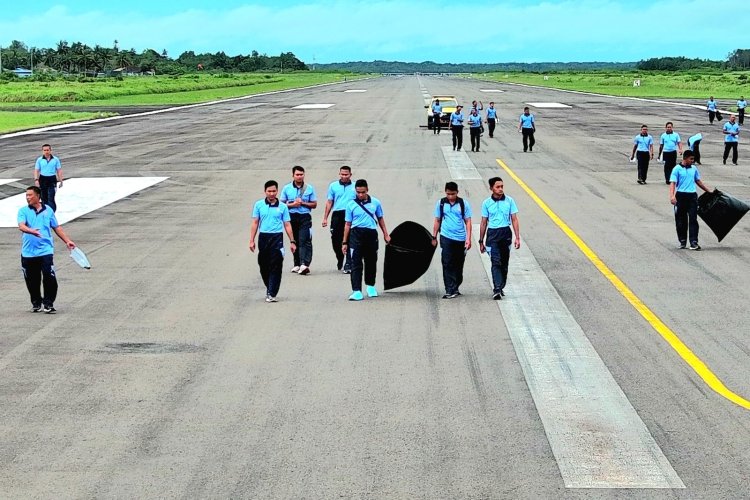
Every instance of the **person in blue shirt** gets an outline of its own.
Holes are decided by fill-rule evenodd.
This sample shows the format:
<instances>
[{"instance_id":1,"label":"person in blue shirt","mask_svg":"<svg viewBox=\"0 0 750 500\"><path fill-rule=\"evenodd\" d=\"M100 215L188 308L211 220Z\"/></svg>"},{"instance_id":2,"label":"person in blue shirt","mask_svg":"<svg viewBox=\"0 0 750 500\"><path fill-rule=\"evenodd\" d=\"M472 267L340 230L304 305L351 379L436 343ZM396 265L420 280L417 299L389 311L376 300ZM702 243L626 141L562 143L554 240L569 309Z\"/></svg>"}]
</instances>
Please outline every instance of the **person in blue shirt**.
<instances>
[{"instance_id":1,"label":"person in blue shirt","mask_svg":"<svg viewBox=\"0 0 750 500\"><path fill-rule=\"evenodd\" d=\"M687 144L688 148L694 153L695 164L701 165L700 144L703 138L702 133L698 132L688 138Z\"/></svg>"},{"instance_id":2,"label":"person in blue shirt","mask_svg":"<svg viewBox=\"0 0 750 500\"><path fill-rule=\"evenodd\" d=\"M463 136L463 126L464 116L462 112L463 105L458 105L450 117L450 122L452 134L452 140L453 150L460 151L462 146Z\"/></svg>"},{"instance_id":3,"label":"person in blue shirt","mask_svg":"<svg viewBox=\"0 0 750 500\"><path fill-rule=\"evenodd\" d=\"M56 203L55 199L56 189L63 187L63 174L60 159L52 154L52 147L48 144L42 145L42 155L35 161L34 175L35 185L41 189L42 197L41 202L51 207L53 211L56 211Z\"/></svg>"},{"instance_id":4,"label":"person in blue shirt","mask_svg":"<svg viewBox=\"0 0 750 500\"><path fill-rule=\"evenodd\" d=\"M697 217L698 198L696 191L696 185L708 193L711 189L703 183L699 171L693 166L694 156L691 150L686 150L683 154L683 161L671 171L669 194L671 204L675 206L675 217L676 229L680 248L685 249L687 244L689 232L690 249L695 250L701 250L698 240L699 227Z\"/></svg>"},{"instance_id":5,"label":"person in blue shirt","mask_svg":"<svg viewBox=\"0 0 750 500\"><path fill-rule=\"evenodd\" d=\"M707 102L706 108L708 112L709 120L710 124L713 124L715 117L716 119L718 109L717 108L717 103L712 95Z\"/></svg>"},{"instance_id":6,"label":"person in blue shirt","mask_svg":"<svg viewBox=\"0 0 750 500\"><path fill-rule=\"evenodd\" d=\"M54 304L58 290L58 286L53 259L54 251L53 230L71 251L76 247L75 243L67 236L59 224L52 209L41 201L42 192L38 186L29 186L26 191L26 201L28 205L18 210L17 220L19 229L22 233L21 264L27 289L30 295L33 313L42 311L48 314L57 313ZM43 285L43 296L40 290L40 285Z\"/></svg>"},{"instance_id":7,"label":"person in blue shirt","mask_svg":"<svg viewBox=\"0 0 750 500\"><path fill-rule=\"evenodd\" d=\"M471 112L468 118L468 121L470 129L470 138L472 149L472 151L480 152L482 121L481 116L476 108L472 108Z\"/></svg>"},{"instance_id":8,"label":"person in blue shirt","mask_svg":"<svg viewBox=\"0 0 750 500\"><path fill-rule=\"evenodd\" d=\"M489 133L489 138L493 138L496 125L497 121L497 110L494 106L494 102L490 102L488 107L486 111L486 121L488 125Z\"/></svg>"},{"instance_id":9,"label":"person in blue shirt","mask_svg":"<svg viewBox=\"0 0 750 500\"><path fill-rule=\"evenodd\" d=\"M280 197L281 202L286 204L289 209L294 238L298 245L293 254L294 265L290 272L306 275L310 273L310 267L313 255L311 210L317 208L317 199L314 187L305 183L305 169L301 166L297 165L292 168L293 181L283 187Z\"/></svg>"},{"instance_id":10,"label":"person in blue shirt","mask_svg":"<svg viewBox=\"0 0 750 500\"><path fill-rule=\"evenodd\" d=\"M637 170L638 174L637 181L638 184L646 184L649 162L654 158L653 139L648 133L648 128L646 124L642 125L640 134L636 136L633 141L633 147L630 159L631 161L635 158L637 158Z\"/></svg>"},{"instance_id":11,"label":"person in blue shirt","mask_svg":"<svg viewBox=\"0 0 750 500\"><path fill-rule=\"evenodd\" d=\"M517 207L515 201L509 196L504 193L504 183L500 177L489 178L489 184L491 191L491 196L484 200L481 209L482 216L480 225L479 246L481 254L489 250L491 263L491 271L493 283L493 300L502 300L507 280L511 242L516 249L520 249L521 241ZM515 240L511 239L515 233Z\"/></svg>"},{"instance_id":12,"label":"person in blue shirt","mask_svg":"<svg viewBox=\"0 0 750 500\"><path fill-rule=\"evenodd\" d=\"M534 115L530 113L529 107L524 107L523 112L520 116L519 123L519 130L522 134L523 152L532 151L535 143L534 132L535 134L535 120Z\"/></svg>"},{"instance_id":13,"label":"person in blue shirt","mask_svg":"<svg viewBox=\"0 0 750 500\"><path fill-rule=\"evenodd\" d=\"M665 126L665 132L660 136L659 157L663 162L664 168L665 183L668 184L672 170L677 162L677 155L682 153L682 145L680 135L673 130L673 122L667 122Z\"/></svg>"},{"instance_id":14,"label":"person in blue shirt","mask_svg":"<svg viewBox=\"0 0 750 500\"><path fill-rule=\"evenodd\" d=\"M253 207L249 246L251 253L256 251L256 236L258 236L258 262L262 279L266 289L266 302L277 302L277 297L280 287L284 256L283 235L285 231L290 240L290 251L294 253L296 249L296 241L294 240L288 207L278 200L278 183L274 180L269 180L264 184L265 198L257 201Z\"/></svg>"},{"instance_id":15,"label":"person in blue shirt","mask_svg":"<svg viewBox=\"0 0 750 500\"><path fill-rule=\"evenodd\" d=\"M458 196L458 184L451 181L445 184L445 197L438 201L434 209L433 240L433 246L437 245L439 235L445 292L443 299L457 298L460 294L459 288L463 281L463 272L466 253L471 247L472 226L471 222L472 212L468 202Z\"/></svg>"},{"instance_id":16,"label":"person in blue shirt","mask_svg":"<svg viewBox=\"0 0 750 500\"><path fill-rule=\"evenodd\" d=\"M740 127L736 122L736 118L733 114L729 116L729 121L723 125L724 143L723 163L725 166L730 152L732 150L732 161L733 165L738 165L738 144L740 131Z\"/></svg>"},{"instance_id":17,"label":"person in blue shirt","mask_svg":"<svg viewBox=\"0 0 750 500\"><path fill-rule=\"evenodd\" d=\"M385 243L390 243L390 236L386 227L382 206L379 200L370 196L368 184L365 179L358 179L355 184L356 198L348 203L345 213L344 241L342 243L342 251L349 253L351 261L351 281L352 293L348 299L352 301L363 301L362 286L363 269L366 288L368 297L377 297L378 293L375 287L377 268L377 262L378 240L377 227L381 229Z\"/></svg>"},{"instance_id":18,"label":"person in blue shirt","mask_svg":"<svg viewBox=\"0 0 750 500\"><path fill-rule=\"evenodd\" d=\"M737 101L738 119L739 124L741 127L744 123L745 110L747 106L747 103L744 97L745 96L741 96L739 100Z\"/></svg>"},{"instance_id":19,"label":"person in blue shirt","mask_svg":"<svg viewBox=\"0 0 750 500\"><path fill-rule=\"evenodd\" d=\"M349 202L353 200L356 196L354 185L351 179L352 174L349 166L344 165L339 170L339 180L330 183L327 194L327 198L322 225L324 228L328 226L328 216L331 215L331 221L330 230L333 249L337 260L337 270L343 270L344 275L351 273L351 263L348 253L342 252L342 244L344 232L345 220L345 209Z\"/></svg>"},{"instance_id":20,"label":"person in blue shirt","mask_svg":"<svg viewBox=\"0 0 750 500\"><path fill-rule=\"evenodd\" d=\"M442 106L440 103L439 99L436 99L432 106L433 120L433 134L439 134L441 130L441 126Z\"/></svg>"}]
</instances>

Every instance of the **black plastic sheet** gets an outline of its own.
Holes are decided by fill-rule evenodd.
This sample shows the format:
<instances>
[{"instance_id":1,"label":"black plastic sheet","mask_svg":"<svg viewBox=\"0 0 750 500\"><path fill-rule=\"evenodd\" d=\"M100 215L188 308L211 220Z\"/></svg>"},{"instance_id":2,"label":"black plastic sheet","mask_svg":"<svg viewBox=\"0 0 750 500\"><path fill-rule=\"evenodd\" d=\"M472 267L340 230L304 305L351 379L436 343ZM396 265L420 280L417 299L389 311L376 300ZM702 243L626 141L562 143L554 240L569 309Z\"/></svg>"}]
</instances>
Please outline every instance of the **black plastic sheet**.
<instances>
[{"instance_id":1,"label":"black plastic sheet","mask_svg":"<svg viewBox=\"0 0 750 500\"><path fill-rule=\"evenodd\" d=\"M389 290L414 283L418 279L429 269L436 248L432 245L432 234L425 228L416 222L406 221L398 226L390 233L391 239L390 244L386 245L383 275L384 290Z\"/></svg>"},{"instance_id":2,"label":"black plastic sheet","mask_svg":"<svg viewBox=\"0 0 750 500\"><path fill-rule=\"evenodd\" d=\"M746 213L750 208L747 204L727 194L716 189L712 192L707 192L701 195L698 199L698 215L714 233L717 237L720 243L724 238Z\"/></svg>"}]
</instances>

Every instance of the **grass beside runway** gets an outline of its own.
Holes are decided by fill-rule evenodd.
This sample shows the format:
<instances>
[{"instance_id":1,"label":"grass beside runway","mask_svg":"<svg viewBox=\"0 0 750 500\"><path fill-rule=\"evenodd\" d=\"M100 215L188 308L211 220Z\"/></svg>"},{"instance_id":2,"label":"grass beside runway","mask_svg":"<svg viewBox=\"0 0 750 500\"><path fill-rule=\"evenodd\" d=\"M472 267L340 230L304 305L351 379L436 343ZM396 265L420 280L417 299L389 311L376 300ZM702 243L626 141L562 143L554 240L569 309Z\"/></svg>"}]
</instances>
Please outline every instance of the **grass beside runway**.
<instances>
[{"instance_id":1,"label":"grass beside runway","mask_svg":"<svg viewBox=\"0 0 750 500\"><path fill-rule=\"evenodd\" d=\"M101 113L64 111L30 112L0 111L0 133L6 133L35 127L67 123L97 118L102 118L115 115L117 113Z\"/></svg>"},{"instance_id":2,"label":"grass beside runway","mask_svg":"<svg viewBox=\"0 0 750 500\"><path fill-rule=\"evenodd\" d=\"M712 95L718 100L730 101L724 106L734 110L736 102L740 96L750 97L750 72L681 72L669 73L626 71L618 72L566 72L541 74L523 73L490 73L482 77L500 82L519 83L554 88L620 96L652 98L692 98L706 100ZM640 80L640 86L633 87L634 80Z\"/></svg>"}]
</instances>

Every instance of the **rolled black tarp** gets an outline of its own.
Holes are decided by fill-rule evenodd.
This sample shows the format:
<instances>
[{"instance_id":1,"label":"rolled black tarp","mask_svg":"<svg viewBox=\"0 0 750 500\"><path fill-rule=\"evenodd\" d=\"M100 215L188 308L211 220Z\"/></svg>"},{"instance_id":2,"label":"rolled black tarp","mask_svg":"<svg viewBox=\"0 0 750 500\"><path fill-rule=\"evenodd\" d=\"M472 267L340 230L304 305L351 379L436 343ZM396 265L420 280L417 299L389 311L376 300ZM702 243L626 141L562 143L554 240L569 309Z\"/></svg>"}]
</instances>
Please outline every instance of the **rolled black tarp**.
<instances>
[{"instance_id":1,"label":"rolled black tarp","mask_svg":"<svg viewBox=\"0 0 750 500\"><path fill-rule=\"evenodd\" d=\"M389 290L413 283L429 269L436 248L432 245L432 235L426 228L415 222L407 221L402 223L392 230L390 243L386 245L383 272L384 289Z\"/></svg>"},{"instance_id":2,"label":"rolled black tarp","mask_svg":"<svg viewBox=\"0 0 750 500\"><path fill-rule=\"evenodd\" d=\"M746 213L750 208L747 204L727 194L716 189L712 192L707 192L702 194L698 199L698 215L714 233L717 237L719 242L724 238Z\"/></svg>"}]
</instances>

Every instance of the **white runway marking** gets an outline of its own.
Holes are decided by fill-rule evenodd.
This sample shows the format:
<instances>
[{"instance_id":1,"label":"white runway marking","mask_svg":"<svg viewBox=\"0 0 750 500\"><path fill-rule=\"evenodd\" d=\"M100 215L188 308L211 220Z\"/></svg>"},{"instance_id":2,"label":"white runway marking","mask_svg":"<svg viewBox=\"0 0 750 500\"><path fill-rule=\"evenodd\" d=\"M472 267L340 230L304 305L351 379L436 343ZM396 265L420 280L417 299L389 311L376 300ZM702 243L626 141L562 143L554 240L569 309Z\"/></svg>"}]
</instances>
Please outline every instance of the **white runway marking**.
<instances>
[{"instance_id":1,"label":"white runway marking","mask_svg":"<svg viewBox=\"0 0 750 500\"><path fill-rule=\"evenodd\" d=\"M336 104L302 104L304 105L299 105L292 108L290 109L327 109L335 105Z\"/></svg>"},{"instance_id":2,"label":"white runway marking","mask_svg":"<svg viewBox=\"0 0 750 500\"><path fill-rule=\"evenodd\" d=\"M489 93L500 93L504 92L504 90L496 89L480 89L480 92Z\"/></svg>"},{"instance_id":3,"label":"white runway marking","mask_svg":"<svg viewBox=\"0 0 750 500\"><path fill-rule=\"evenodd\" d=\"M453 179L459 180L478 179L482 178L475 166L466 153L462 151L453 151L452 147L444 146L441 149L447 165Z\"/></svg>"},{"instance_id":4,"label":"white runway marking","mask_svg":"<svg viewBox=\"0 0 750 500\"><path fill-rule=\"evenodd\" d=\"M361 89L351 89L349 90L345 90L344 93L362 93L367 92L367 90Z\"/></svg>"},{"instance_id":5,"label":"white runway marking","mask_svg":"<svg viewBox=\"0 0 750 500\"><path fill-rule=\"evenodd\" d=\"M571 108L571 106L565 104L553 102L542 102L538 103L526 103L527 105L538 108Z\"/></svg>"},{"instance_id":6,"label":"white runway marking","mask_svg":"<svg viewBox=\"0 0 750 500\"><path fill-rule=\"evenodd\" d=\"M57 190L56 201L58 208L56 215L59 223L63 224L72 220L167 179L169 177L108 177L104 178L74 178L64 181L63 187ZM17 215L19 208L25 205L25 192L11 197L0 200L0 227L17 227Z\"/></svg>"},{"instance_id":7,"label":"white runway marking","mask_svg":"<svg viewBox=\"0 0 750 500\"><path fill-rule=\"evenodd\" d=\"M21 180L19 179L0 179L0 185L3 185L12 183Z\"/></svg>"},{"instance_id":8,"label":"white runway marking","mask_svg":"<svg viewBox=\"0 0 750 500\"><path fill-rule=\"evenodd\" d=\"M526 380L566 487L571 488L685 488L683 483L572 315L528 248L523 244L521 249L512 251L506 297L497 303L507 327ZM487 274L491 281L491 264L488 254L482 254L482 260ZM474 236L478 238L479 224L474 227Z\"/></svg>"}]
</instances>

